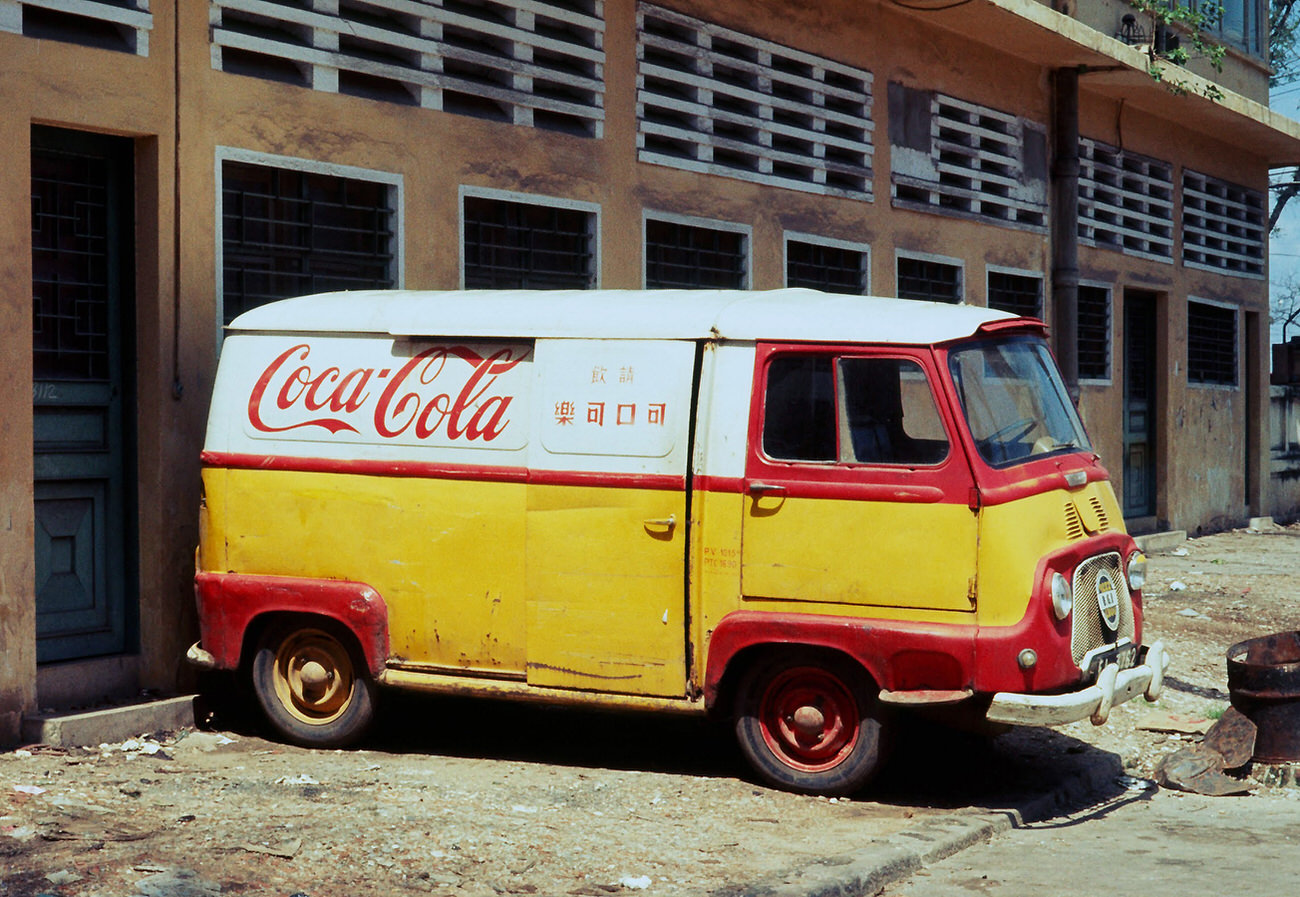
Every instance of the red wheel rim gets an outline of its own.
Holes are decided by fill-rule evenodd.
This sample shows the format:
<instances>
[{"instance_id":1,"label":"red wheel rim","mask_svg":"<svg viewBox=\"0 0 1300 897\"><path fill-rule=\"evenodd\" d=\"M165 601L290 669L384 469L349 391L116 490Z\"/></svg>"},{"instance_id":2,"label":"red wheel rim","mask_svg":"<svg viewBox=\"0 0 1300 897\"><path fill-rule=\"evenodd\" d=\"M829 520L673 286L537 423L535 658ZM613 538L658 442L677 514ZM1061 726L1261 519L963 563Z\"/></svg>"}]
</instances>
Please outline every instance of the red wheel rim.
<instances>
[{"instance_id":1,"label":"red wheel rim","mask_svg":"<svg viewBox=\"0 0 1300 897\"><path fill-rule=\"evenodd\" d=\"M822 772L833 768L845 760L852 751L859 737L861 718L856 700L839 678L824 670L813 667L801 667L784 671L770 681L762 696L759 717L763 738L770 750L787 766L805 772Z\"/></svg>"}]
</instances>

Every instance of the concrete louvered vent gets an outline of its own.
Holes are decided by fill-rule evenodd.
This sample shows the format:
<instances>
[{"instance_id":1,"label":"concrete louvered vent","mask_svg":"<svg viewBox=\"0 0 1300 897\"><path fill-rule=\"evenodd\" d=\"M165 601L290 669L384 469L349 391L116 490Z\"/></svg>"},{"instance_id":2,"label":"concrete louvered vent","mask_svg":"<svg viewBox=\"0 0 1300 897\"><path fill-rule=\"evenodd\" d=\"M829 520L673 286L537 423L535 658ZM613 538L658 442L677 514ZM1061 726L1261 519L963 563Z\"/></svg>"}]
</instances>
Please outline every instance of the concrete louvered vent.
<instances>
[{"instance_id":1,"label":"concrete louvered vent","mask_svg":"<svg viewBox=\"0 0 1300 897\"><path fill-rule=\"evenodd\" d=\"M321 91L347 94L594 137L602 136L604 117L604 21L602 0L435 0L421 4L404 0L212 0L212 66L218 70L291 83Z\"/></svg>"}]
</instances>

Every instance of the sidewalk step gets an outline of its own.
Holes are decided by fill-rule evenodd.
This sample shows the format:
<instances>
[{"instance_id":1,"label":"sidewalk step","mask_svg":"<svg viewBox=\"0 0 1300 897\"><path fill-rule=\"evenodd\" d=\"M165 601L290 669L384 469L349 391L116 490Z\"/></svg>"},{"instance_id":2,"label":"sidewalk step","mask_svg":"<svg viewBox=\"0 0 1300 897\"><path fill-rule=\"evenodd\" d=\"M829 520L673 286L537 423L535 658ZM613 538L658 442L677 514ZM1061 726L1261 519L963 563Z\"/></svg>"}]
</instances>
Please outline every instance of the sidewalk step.
<instances>
[{"instance_id":1,"label":"sidewalk step","mask_svg":"<svg viewBox=\"0 0 1300 897\"><path fill-rule=\"evenodd\" d=\"M82 712L26 715L23 720L22 737L26 743L62 746L87 746L118 742L147 733L194 726L194 695L183 696Z\"/></svg>"}]
</instances>

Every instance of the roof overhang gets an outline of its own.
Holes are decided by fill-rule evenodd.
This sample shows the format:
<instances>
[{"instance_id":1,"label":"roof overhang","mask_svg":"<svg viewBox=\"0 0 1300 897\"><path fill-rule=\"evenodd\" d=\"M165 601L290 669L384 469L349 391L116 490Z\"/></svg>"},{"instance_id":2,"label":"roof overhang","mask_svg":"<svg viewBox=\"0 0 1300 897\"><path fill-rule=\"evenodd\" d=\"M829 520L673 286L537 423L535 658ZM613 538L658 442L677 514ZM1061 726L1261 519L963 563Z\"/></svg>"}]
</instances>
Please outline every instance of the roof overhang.
<instances>
[{"instance_id":1,"label":"roof overhang","mask_svg":"<svg viewBox=\"0 0 1300 897\"><path fill-rule=\"evenodd\" d=\"M1187 89L1180 95L1148 73L1149 58L1144 47L1131 46L1033 0L976 0L942 9L894 5L896 10L1046 68L1076 68L1081 72L1080 91L1124 101L1127 108L1212 136L1232 135L1231 142L1266 160L1270 168L1300 164L1300 123L1180 67L1167 64L1167 80L1179 82ZM1218 91L1217 99L1207 98L1206 94Z\"/></svg>"}]
</instances>

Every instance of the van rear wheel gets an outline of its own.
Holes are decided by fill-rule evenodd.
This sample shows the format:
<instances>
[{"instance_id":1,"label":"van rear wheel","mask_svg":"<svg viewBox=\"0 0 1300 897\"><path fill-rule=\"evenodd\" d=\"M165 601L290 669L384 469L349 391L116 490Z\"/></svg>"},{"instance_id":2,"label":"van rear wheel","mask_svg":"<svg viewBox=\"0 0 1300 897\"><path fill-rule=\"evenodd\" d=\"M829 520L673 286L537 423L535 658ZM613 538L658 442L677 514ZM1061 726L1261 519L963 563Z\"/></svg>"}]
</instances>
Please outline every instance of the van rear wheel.
<instances>
[{"instance_id":1,"label":"van rear wheel","mask_svg":"<svg viewBox=\"0 0 1300 897\"><path fill-rule=\"evenodd\" d=\"M885 754L881 715L869 677L860 668L845 659L809 653L775 655L749 669L740 683L736 706L735 729L739 745L756 772L770 784L786 790L830 796L851 794L862 788L880 768Z\"/></svg>"},{"instance_id":2,"label":"van rear wheel","mask_svg":"<svg viewBox=\"0 0 1300 897\"><path fill-rule=\"evenodd\" d=\"M260 705L271 727L291 742L308 747L338 747L353 743L365 733L374 718L375 686L340 628L327 621L274 625L261 638L253 660L252 683Z\"/></svg>"}]
</instances>

